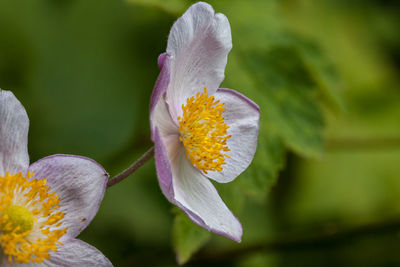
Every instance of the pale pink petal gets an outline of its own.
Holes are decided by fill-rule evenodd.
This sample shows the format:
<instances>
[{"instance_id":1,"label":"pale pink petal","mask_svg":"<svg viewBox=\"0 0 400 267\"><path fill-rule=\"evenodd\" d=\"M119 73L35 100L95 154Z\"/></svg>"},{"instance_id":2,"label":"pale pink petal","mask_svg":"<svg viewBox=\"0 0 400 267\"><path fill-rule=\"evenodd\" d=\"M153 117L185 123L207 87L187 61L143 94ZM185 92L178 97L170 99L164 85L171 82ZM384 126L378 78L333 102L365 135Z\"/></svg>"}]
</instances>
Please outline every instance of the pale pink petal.
<instances>
[{"instance_id":1,"label":"pale pink petal","mask_svg":"<svg viewBox=\"0 0 400 267\"><path fill-rule=\"evenodd\" d=\"M168 86L170 79L170 56L165 53L164 53L159 56L158 60L158 64L161 71L158 77L155 85L153 90L150 102L150 113L151 115L156 105L160 98L160 97L164 95Z\"/></svg>"},{"instance_id":2,"label":"pale pink petal","mask_svg":"<svg viewBox=\"0 0 400 267\"><path fill-rule=\"evenodd\" d=\"M260 111L258 105L243 95L231 89L219 89L214 95L217 100L224 104L225 110L223 116L226 123L229 127L228 132L232 137L227 140L227 146L231 151L226 152L231 158L226 157L226 162L221 172L214 172L210 171L204 175L221 183L231 182L234 179L248 167L252 160L256 151L259 128L259 123Z\"/></svg>"},{"instance_id":3,"label":"pale pink petal","mask_svg":"<svg viewBox=\"0 0 400 267\"><path fill-rule=\"evenodd\" d=\"M67 236L75 237L89 224L96 214L104 195L109 176L102 166L93 160L85 157L59 154L46 157L34 163L29 167L29 171L34 173L34 178L39 179L46 179L52 191L59 195L60 199L60 210L66 214L63 220L63 227L68 227Z\"/></svg>"},{"instance_id":4,"label":"pale pink petal","mask_svg":"<svg viewBox=\"0 0 400 267\"><path fill-rule=\"evenodd\" d=\"M111 262L98 250L94 247L78 239L70 238L70 239L63 241L63 245L58 245L58 251L50 253L50 259L45 260L41 263L36 263L14 264L9 263L6 257L4 256L0 266L3 267L70 267L74 266L78 267L109 267L113 266Z\"/></svg>"},{"instance_id":5,"label":"pale pink petal","mask_svg":"<svg viewBox=\"0 0 400 267\"><path fill-rule=\"evenodd\" d=\"M154 142L154 128L157 127L162 135L178 135L180 134L179 129L175 122L172 119L168 110L168 108L164 99L164 97L160 97L150 117L151 128L152 132L152 138Z\"/></svg>"},{"instance_id":6,"label":"pale pink petal","mask_svg":"<svg viewBox=\"0 0 400 267\"><path fill-rule=\"evenodd\" d=\"M219 196L217 191L207 177L204 176L186 160L184 148L179 140L179 136L169 135L161 135L156 127L154 133L156 170L161 189L168 200L179 207L197 224L215 233L220 234L239 242L241 240L242 230L240 223L223 202Z\"/></svg>"},{"instance_id":7,"label":"pale pink petal","mask_svg":"<svg viewBox=\"0 0 400 267\"><path fill-rule=\"evenodd\" d=\"M62 266L63 267L77 266L96 267L108 267L113 266L111 262L98 250L94 247L80 240L72 238L64 241L62 246L60 246L57 252L51 253L50 259L43 262L43 266L50 267Z\"/></svg>"},{"instance_id":8,"label":"pale pink petal","mask_svg":"<svg viewBox=\"0 0 400 267\"><path fill-rule=\"evenodd\" d=\"M167 97L166 101L170 109L171 115L175 121L182 113L181 106L186 103L186 99L207 88L209 94L213 94L218 88L224 77L224 73L227 60L227 55L232 47L231 32L228 19L222 14L219 13L215 14L213 8L208 4L200 2L191 6L174 24L171 30L168 41L167 52L171 56L170 71L170 80L167 91Z\"/></svg>"},{"instance_id":9,"label":"pale pink petal","mask_svg":"<svg viewBox=\"0 0 400 267\"><path fill-rule=\"evenodd\" d=\"M14 174L20 172L25 173L29 165L29 157L27 149L29 121L28 117L24 108L11 91L5 91L0 89L0 176L3 176L7 172Z\"/></svg>"},{"instance_id":10,"label":"pale pink petal","mask_svg":"<svg viewBox=\"0 0 400 267\"><path fill-rule=\"evenodd\" d=\"M168 156L166 145L162 139L158 128L155 128L153 132L154 137L155 151L154 155L155 159L157 176L159 181L160 187L163 193L169 201L173 202L173 198L174 194L172 186L172 175L170 162Z\"/></svg>"},{"instance_id":11,"label":"pale pink petal","mask_svg":"<svg viewBox=\"0 0 400 267\"><path fill-rule=\"evenodd\" d=\"M166 53L159 55L158 62L161 72L158 78L151 97L150 106L150 115L151 137L154 142L154 127L158 127L161 133L168 134L179 134L178 127L171 117L169 111L169 109L165 101L165 92L167 88L169 82L170 74L170 57Z\"/></svg>"},{"instance_id":12,"label":"pale pink petal","mask_svg":"<svg viewBox=\"0 0 400 267\"><path fill-rule=\"evenodd\" d=\"M239 221L226 206L220 197L217 191L207 177L206 177L191 165L182 151L177 161L173 163L172 167L174 196L176 204L196 223L212 232L223 235L235 241L240 242L242 234L242 227Z\"/></svg>"}]
</instances>

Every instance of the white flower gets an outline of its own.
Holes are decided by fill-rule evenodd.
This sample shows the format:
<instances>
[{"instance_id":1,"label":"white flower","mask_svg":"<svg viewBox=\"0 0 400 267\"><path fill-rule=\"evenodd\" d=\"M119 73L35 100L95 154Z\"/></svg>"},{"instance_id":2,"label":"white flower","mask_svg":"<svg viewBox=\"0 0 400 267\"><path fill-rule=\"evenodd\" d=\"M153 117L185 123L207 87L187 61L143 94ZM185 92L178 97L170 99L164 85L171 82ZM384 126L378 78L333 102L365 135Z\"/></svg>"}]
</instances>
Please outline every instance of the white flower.
<instances>
[{"instance_id":1,"label":"white flower","mask_svg":"<svg viewBox=\"0 0 400 267\"><path fill-rule=\"evenodd\" d=\"M221 234L239 242L242 235L242 228L240 223L223 202L209 179L222 183L230 182L248 167L256 151L259 123L259 108L255 103L239 93L229 89L218 88L223 79L228 54L232 46L230 26L227 18L222 14L215 14L213 8L208 4L200 2L191 6L173 25L168 40L167 52L159 57L161 72L154 89L150 105L150 115L152 138L155 144L155 156L157 173L162 191L169 201L181 208L195 223L215 233Z\"/></svg>"},{"instance_id":2,"label":"white flower","mask_svg":"<svg viewBox=\"0 0 400 267\"><path fill-rule=\"evenodd\" d=\"M112 266L109 260L95 248L75 238L91 221L97 212L103 198L108 178L108 174L99 164L92 160L84 157L68 155L55 155L43 158L29 166L29 159L27 148L29 120L24 108L11 92L0 90L0 266Z\"/></svg>"}]
</instances>

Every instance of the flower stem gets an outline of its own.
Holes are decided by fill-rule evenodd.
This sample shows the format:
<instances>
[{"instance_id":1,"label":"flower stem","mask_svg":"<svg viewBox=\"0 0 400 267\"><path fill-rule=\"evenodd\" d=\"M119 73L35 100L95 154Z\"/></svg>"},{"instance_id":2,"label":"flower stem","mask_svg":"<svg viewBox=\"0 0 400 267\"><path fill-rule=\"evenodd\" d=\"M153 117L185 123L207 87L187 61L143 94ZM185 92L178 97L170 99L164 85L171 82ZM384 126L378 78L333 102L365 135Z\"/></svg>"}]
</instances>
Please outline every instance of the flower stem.
<instances>
[{"instance_id":1,"label":"flower stem","mask_svg":"<svg viewBox=\"0 0 400 267\"><path fill-rule=\"evenodd\" d=\"M142 155L139 159L126 169L120 173L109 180L107 184L107 188L108 188L120 182L128 177L132 174L142 166L150 159L153 157L154 153L154 147L152 147Z\"/></svg>"}]
</instances>

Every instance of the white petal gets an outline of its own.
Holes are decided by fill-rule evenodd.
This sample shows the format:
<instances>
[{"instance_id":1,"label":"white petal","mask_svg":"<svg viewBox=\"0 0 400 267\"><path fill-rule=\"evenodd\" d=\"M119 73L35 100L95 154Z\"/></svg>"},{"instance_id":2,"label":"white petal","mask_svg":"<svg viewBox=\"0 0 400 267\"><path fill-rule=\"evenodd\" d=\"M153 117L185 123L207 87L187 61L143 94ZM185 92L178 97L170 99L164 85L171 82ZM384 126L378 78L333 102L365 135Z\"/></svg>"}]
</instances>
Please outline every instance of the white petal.
<instances>
[{"instance_id":1,"label":"white petal","mask_svg":"<svg viewBox=\"0 0 400 267\"><path fill-rule=\"evenodd\" d=\"M164 99L164 97L160 97L156 105L155 106L150 118L151 128L152 126L152 133L154 129L154 127L157 127L160 132L161 135L180 135L178 127L172 119L169 112L168 108ZM154 134L152 134L152 138L154 142Z\"/></svg>"},{"instance_id":2,"label":"white petal","mask_svg":"<svg viewBox=\"0 0 400 267\"><path fill-rule=\"evenodd\" d=\"M71 239L63 242L63 245L59 247L58 251L51 253L50 259L43 262L43 266L56 267L54 266L71 267L69 266L104 267L113 266L111 262L98 250L94 247L80 240L76 239Z\"/></svg>"},{"instance_id":3,"label":"white petal","mask_svg":"<svg viewBox=\"0 0 400 267\"><path fill-rule=\"evenodd\" d=\"M29 119L23 106L10 91L5 91L0 89L0 176L3 176L7 171L11 174L20 172L25 173L29 165L29 158L27 148L29 123Z\"/></svg>"},{"instance_id":4,"label":"white petal","mask_svg":"<svg viewBox=\"0 0 400 267\"><path fill-rule=\"evenodd\" d=\"M231 32L228 19L221 13L214 14L213 8L208 4L200 2L191 6L174 24L171 30L168 41L167 52L171 57L170 81L167 90L167 97L166 101L170 108L171 116L175 119L182 114L181 106L186 103L186 99L207 88L209 95L213 94L218 88L224 77L224 73L227 60L227 55L232 47Z\"/></svg>"},{"instance_id":5,"label":"white petal","mask_svg":"<svg viewBox=\"0 0 400 267\"><path fill-rule=\"evenodd\" d=\"M173 180L174 196L178 206L183 209L188 216L195 222L208 230L225 236L235 241L240 242L242 234L242 226L238 220L226 206L220 197L217 191L210 181L191 165L182 151L180 156L180 160L172 164L173 174Z\"/></svg>"},{"instance_id":6,"label":"white petal","mask_svg":"<svg viewBox=\"0 0 400 267\"><path fill-rule=\"evenodd\" d=\"M65 240L61 246L58 246L58 252L51 252L49 259L45 260L41 263L12 264L9 263L5 256L1 263L1 267L67 267L106 267L113 266L111 262L98 250L94 247L80 240L72 238L68 240Z\"/></svg>"},{"instance_id":7,"label":"white petal","mask_svg":"<svg viewBox=\"0 0 400 267\"><path fill-rule=\"evenodd\" d=\"M34 172L34 178L39 179L47 179L47 184L51 187L52 191L59 195L60 199L60 210L66 214L62 220L63 226L68 228L66 235L75 237L89 224L96 214L104 195L108 179L108 175L101 165L90 159L84 157L68 155L53 155L42 159L34 163L29 167L29 171Z\"/></svg>"},{"instance_id":8,"label":"white petal","mask_svg":"<svg viewBox=\"0 0 400 267\"><path fill-rule=\"evenodd\" d=\"M231 157L226 159L226 164L222 166L223 170L220 172L213 172L209 171L206 176L217 181L217 182L224 183L232 181L234 179L248 167L252 160L256 151L259 128L259 120L260 114L259 107L252 101L243 95L233 90L227 89L219 89L216 94L214 94L216 100L220 100L221 103L224 103L225 110L223 116L225 121L229 127L228 132L232 137L227 140L227 145L230 150L227 154Z\"/></svg>"},{"instance_id":9,"label":"white petal","mask_svg":"<svg viewBox=\"0 0 400 267\"><path fill-rule=\"evenodd\" d=\"M170 135L166 136L162 136L156 126L152 132L154 136L153 141L154 139L155 149L154 154L156 166L156 170L158 179L161 189L163 193L170 202L174 203L173 197L172 178L171 164L170 162L174 160L176 154L179 153L179 150L182 149L179 141L178 136Z\"/></svg>"}]
</instances>

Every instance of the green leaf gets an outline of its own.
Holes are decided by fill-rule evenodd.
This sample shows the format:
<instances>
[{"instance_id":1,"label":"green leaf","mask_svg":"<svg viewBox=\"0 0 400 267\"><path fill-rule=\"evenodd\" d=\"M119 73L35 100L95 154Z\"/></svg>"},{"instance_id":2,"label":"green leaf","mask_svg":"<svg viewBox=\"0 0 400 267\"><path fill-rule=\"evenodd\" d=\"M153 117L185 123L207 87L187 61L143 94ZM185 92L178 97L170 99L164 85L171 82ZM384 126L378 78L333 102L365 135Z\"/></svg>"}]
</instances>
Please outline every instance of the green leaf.
<instances>
[{"instance_id":1,"label":"green leaf","mask_svg":"<svg viewBox=\"0 0 400 267\"><path fill-rule=\"evenodd\" d=\"M252 163L248 169L236 180L244 193L256 200L263 201L272 186L276 183L278 176L278 172L284 165L284 161L285 150L283 145L279 138L276 136L265 134L259 137L258 149Z\"/></svg>"},{"instance_id":2,"label":"green leaf","mask_svg":"<svg viewBox=\"0 0 400 267\"><path fill-rule=\"evenodd\" d=\"M322 152L323 144L324 119L321 107L321 100L318 96L319 88L314 77L310 72L304 61L300 50L295 43L277 43L273 45L272 41L268 49L245 49L241 51L233 51L230 58L228 70L230 71L226 81L228 87L237 89L256 101L261 111L259 142L257 152L253 161L249 168L239 179L244 191L254 198L259 199L265 196L275 182L279 171L284 165L285 150L288 148L301 155L310 156L316 156Z\"/></svg>"},{"instance_id":3,"label":"green leaf","mask_svg":"<svg viewBox=\"0 0 400 267\"><path fill-rule=\"evenodd\" d=\"M231 24L233 39L233 48L229 56L226 73L226 77L223 86L237 90L255 101L260 107L261 112L259 142L257 151L254 159L248 170L242 174L237 185L247 194L257 199L264 197L276 181L279 171L284 165L284 159L287 148L303 156L319 156L323 150L323 133L325 126L324 121L323 106L340 109L339 80L332 67L316 45L306 39L286 30L282 25L281 17L275 1L254 1L254 5L247 5L238 1L232 1L230 5L219 5L217 10L227 15ZM238 9L242 11L240 16L236 16Z\"/></svg>"},{"instance_id":4,"label":"green leaf","mask_svg":"<svg viewBox=\"0 0 400 267\"><path fill-rule=\"evenodd\" d=\"M174 208L174 212L176 213L172 231L173 239L173 246L176 253L179 264L183 264L187 262L195 252L196 252L211 238L211 233L195 224L181 211L177 208Z\"/></svg>"},{"instance_id":5,"label":"green leaf","mask_svg":"<svg viewBox=\"0 0 400 267\"><path fill-rule=\"evenodd\" d=\"M300 54L304 62L304 66L310 74L311 77L317 86L317 88L320 92L321 98L328 107L335 111L340 111L344 109L344 104L341 98L340 92L342 87L340 79L338 74L334 66L323 54L320 48L316 44L304 39L303 37L293 35L292 38L298 43L298 47L301 53Z\"/></svg>"},{"instance_id":6,"label":"green leaf","mask_svg":"<svg viewBox=\"0 0 400 267\"><path fill-rule=\"evenodd\" d=\"M254 88L258 95L257 99L261 108L262 116L261 122L266 128L280 136L285 144L287 146L299 154L308 155L317 155L321 152L322 146L322 131L324 126L324 122L321 109L315 94L315 85L305 67L303 62L300 57L298 52L294 46L283 46L277 45L266 51L249 51L242 55L242 61L246 66L246 70L253 80Z\"/></svg>"}]
</instances>

